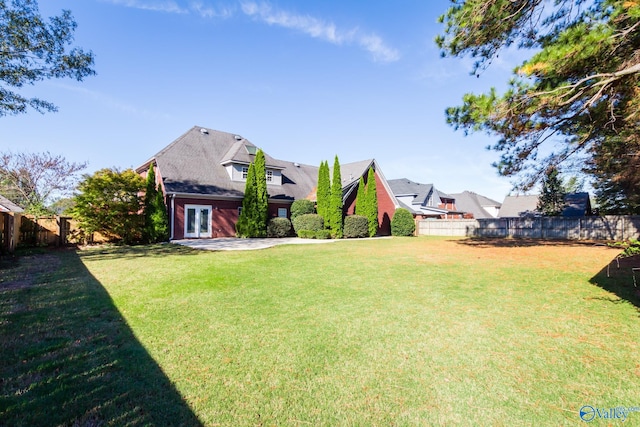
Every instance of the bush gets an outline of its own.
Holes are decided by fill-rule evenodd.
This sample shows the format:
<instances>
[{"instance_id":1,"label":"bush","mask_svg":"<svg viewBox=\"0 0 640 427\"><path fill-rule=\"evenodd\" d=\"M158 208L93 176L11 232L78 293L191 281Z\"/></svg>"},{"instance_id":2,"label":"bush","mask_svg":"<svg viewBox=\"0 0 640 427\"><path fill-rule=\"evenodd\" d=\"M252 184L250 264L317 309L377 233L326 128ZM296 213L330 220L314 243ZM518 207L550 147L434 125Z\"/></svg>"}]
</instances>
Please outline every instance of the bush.
<instances>
[{"instance_id":1,"label":"bush","mask_svg":"<svg viewBox=\"0 0 640 427\"><path fill-rule=\"evenodd\" d=\"M319 230L315 232L315 238L320 239L331 239L331 231L329 230Z\"/></svg>"},{"instance_id":2,"label":"bush","mask_svg":"<svg viewBox=\"0 0 640 427\"><path fill-rule=\"evenodd\" d=\"M331 239L331 232L330 230L326 230L322 229L324 230L316 230L318 231L310 230L301 230L297 233L299 238L312 239Z\"/></svg>"},{"instance_id":3,"label":"bush","mask_svg":"<svg viewBox=\"0 0 640 427\"><path fill-rule=\"evenodd\" d=\"M303 214L293 219L293 227L296 233L299 234L299 231L302 230L319 231L324 229L324 219L320 215L314 214Z\"/></svg>"},{"instance_id":4,"label":"bush","mask_svg":"<svg viewBox=\"0 0 640 427\"><path fill-rule=\"evenodd\" d=\"M391 222L391 231L393 236L413 236L415 231L415 222L412 214L406 209L402 208L398 208L395 212L393 218Z\"/></svg>"},{"instance_id":5,"label":"bush","mask_svg":"<svg viewBox=\"0 0 640 427\"><path fill-rule=\"evenodd\" d=\"M316 231L310 230L300 230L298 233L298 237L301 238L308 239L312 239L316 238Z\"/></svg>"},{"instance_id":6,"label":"bush","mask_svg":"<svg viewBox=\"0 0 640 427\"><path fill-rule=\"evenodd\" d=\"M345 217L343 234L345 238L360 238L369 237L368 218L364 216L358 215L352 215Z\"/></svg>"},{"instance_id":7,"label":"bush","mask_svg":"<svg viewBox=\"0 0 640 427\"><path fill-rule=\"evenodd\" d=\"M308 214L315 214L316 212L314 203L312 201L304 199L299 200L295 200L292 204L290 209L291 215L291 222L297 217L301 215Z\"/></svg>"},{"instance_id":8,"label":"bush","mask_svg":"<svg viewBox=\"0 0 640 427\"><path fill-rule=\"evenodd\" d=\"M290 236L292 226L288 218L277 217L270 219L267 229L267 236L270 237L281 238Z\"/></svg>"}]
</instances>

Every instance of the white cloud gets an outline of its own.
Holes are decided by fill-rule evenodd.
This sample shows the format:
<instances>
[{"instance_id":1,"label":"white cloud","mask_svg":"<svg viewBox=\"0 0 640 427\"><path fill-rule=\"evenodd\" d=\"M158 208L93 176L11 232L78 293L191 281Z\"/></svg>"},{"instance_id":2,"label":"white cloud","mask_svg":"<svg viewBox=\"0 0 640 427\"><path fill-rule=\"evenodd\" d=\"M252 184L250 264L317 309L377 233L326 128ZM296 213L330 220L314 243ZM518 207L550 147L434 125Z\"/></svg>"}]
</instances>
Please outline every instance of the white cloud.
<instances>
[{"instance_id":1,"label":"white cloud","mask_svg":"<svg viewBox=\"0 0 640 427\"><path fill-rule=\"evenodd\" d=\"M206 5L200 1L190 3L190 9L199 15L204 18L221 18L225 19L230 17L233 15L233 11L231 8L223 7L215 8L209 5Z\"/></svg>"},{"instance_id":2,"label":"white cloud","mask_svg":"<svg viewBox=\"0 0 640 427\"><path fill-rule=\"evenodd\" d=\"M109 2L116 5L144 10L172 13L182 13L180 14L188 13L188 10L179 6L175 1L171 0L106 0Z\"/></svg>"},{"instance_id":3,"label":"white cloud","mask_svg":"<svg viewBox=\"0 0 640 427\"><path fill-rule=\"evenodd\" d=\"M275 10L267 3L243 2L241 6L243 13L265 23L299 31L312 37L320 39L336 45L357 45L373 55L374 60L382 62L390 62L397 61L400 57L399 52L386 44L380 37L374 34L364 34L357 28L346 30L339 29L334 23L324 21L308 15L299 15L284 11Z\"/></svg>"}]
</instances>

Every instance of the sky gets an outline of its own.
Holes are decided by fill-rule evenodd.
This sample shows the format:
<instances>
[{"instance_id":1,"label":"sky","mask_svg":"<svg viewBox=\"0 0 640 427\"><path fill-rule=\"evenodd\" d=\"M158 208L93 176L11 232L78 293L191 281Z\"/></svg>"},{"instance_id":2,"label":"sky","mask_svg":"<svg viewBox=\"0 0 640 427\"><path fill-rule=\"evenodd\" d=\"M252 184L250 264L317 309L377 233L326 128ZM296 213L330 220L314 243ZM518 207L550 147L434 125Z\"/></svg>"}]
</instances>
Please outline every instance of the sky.
<instances>
[{"instance_id":1,"label":"sky","mask_svg":"<svg viewBox=\"0 0 640 427\"><path fill-rule=\"evenodd\" d=\"M74 162L88 162L86 174L108 167L126 168L139 166L195 125L241 135L275 158L313 165L338 156L341 164L375 158L387 179L404 178L431 185L448 194L469 190L501 202L513 187L508 179L499 176L491 165L500 155L484 148L496 139L483 133L467 136L446 124L445 108L459 105L465 92L486 92L491 86L504 87L517 61L518 52L505 52L478 78L470 75L472 60L465 58L442 58L433 38L445 29L436 19L448 9L448 0L349 1L167 0L39 0L41 15L49 17L70 9L77 23L74 45L94 52L96 75L79 82L69 79L45 80L19 90L21 94L40 97L57 105L59 112L42 114L31 109L27 114L0 117L0 151L52 152Z\"/></svg>"}]
</instances>

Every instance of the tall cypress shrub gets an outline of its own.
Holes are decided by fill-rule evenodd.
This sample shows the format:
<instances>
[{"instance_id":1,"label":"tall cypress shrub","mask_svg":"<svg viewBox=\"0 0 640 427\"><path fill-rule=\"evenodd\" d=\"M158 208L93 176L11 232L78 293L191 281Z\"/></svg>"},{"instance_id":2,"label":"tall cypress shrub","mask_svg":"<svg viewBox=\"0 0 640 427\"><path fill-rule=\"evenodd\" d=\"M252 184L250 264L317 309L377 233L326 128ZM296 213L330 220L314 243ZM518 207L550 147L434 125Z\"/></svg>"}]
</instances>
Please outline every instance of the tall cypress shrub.
<instances>
[{"instance_id":1,"label":"tall cypress shrub","mask_svg":"<svg viewBox=\"0 0 640 427\"><path fill-rule=\"evenodd\" d=\"M329 213L328 212L330 229L332 234L335 238L343 238L343 209L342 184L340 166L338 157L336 154L334 162L330 200Z\"/></svg>"},{"instance_id":2,"label":"tall cypress shrub","mask_svg":"<svg viewBox=\"0 0 640 427\"><path fill-rule=\"evenodd\" d=\"M316 210L318 214L323 217L327 229L329 226L329 212L331 188L330 172L329 170L328 161L322 161L318 173L318 183L316 193L316 200L317 206Z\"/></svg>"},{"instance_id":3,"label":"tall cypress shrub","mask_svg":"<svg viewBox=\"0 0 640 427\"><path fill-rule=\"evenodd\" d=\"M257 212L257 202L256 179L254 163L251 163L248 170L244 197L242 205L242 209L236 225L236 232L238 236L243 238L254 237L257 231L256 210Z\"/></svg>"},{"instance_id":4,"label":"tall cypress shrub","mask_svg":"<svg viewBox=\"0 0 640 427\"><path fill-rule=\"evenodd\" d=\"M153 203L153 213L151 216L151 222L154 235L153 238L155 242L164 242L169 240L170 235L168 214L162 189L159 183L156 193L156 196Z\"/></svg>"},{"instance_id":5,"label":"tall cypress shrub","mask_svg":"<svg viewBox=\"0 0 640 427\"><path fill-rule=\"evenodd\" d=\"M369 237L372 237L376 235L378 228L378 211L377 188L375 173L373 168L369 168L367 180L366 195L366 200L365 204L366 208L366 216L368 219Z\"/></svg>"},{"instance_id":6,"label":"tall cypress shrub","mask_svg":"<svg viewBox=\"0 0 640 427\"><path fill-rule=\"evenodd\" d=\"M255 170L256 188L256 235L252 237L267 237L268 213L268 198L266 176L266 162L264 152L260 149L257 150L254 165Z\"/></svg>"},{"instance_id":7,"label":"tall cypress shrub","mask_svg":"<svg viewBox=\"0 0 640 427\"><path fill-rule=\"evenodd\" d=\"M366 189L363 176L361 176L359 180L359 185L357 190L356 201L355 209L354 214L366 217L366 208L365 204L366 198Z\"/></svg>"},{"instance_id":8,"label":"tall cypress shrub","mask_svg":"<svg viewBox=\"0 0 640 427\"><path fill-rule=\"evenodd\" d=\"M147 174L144 201L143 199L144 207L144 217L143 240L152 244L154 234L152 217L154 213L154 201L156 197L157 189L156 190L154 163L151 163Z\"/></svg>"}]
</instances>

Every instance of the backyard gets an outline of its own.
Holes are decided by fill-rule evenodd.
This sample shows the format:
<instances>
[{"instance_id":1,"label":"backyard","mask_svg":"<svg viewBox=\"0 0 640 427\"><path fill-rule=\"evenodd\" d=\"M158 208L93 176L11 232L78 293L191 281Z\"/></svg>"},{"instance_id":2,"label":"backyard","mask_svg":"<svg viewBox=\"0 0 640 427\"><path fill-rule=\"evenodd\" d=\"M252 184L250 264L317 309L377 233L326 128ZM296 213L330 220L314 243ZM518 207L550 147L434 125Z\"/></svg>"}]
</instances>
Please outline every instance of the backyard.
<instances>
[{"instance_id":1,"label":"backyard","mask_svg":"<svg viewBox=\"0 0 640 427\"><path fill-rule=\"evenodd\" d=\"M624 421L600 416L613 407L632 410L608 412L640 424L640 345L640 299L634 285L628 263L640 264L640 259L611 263L621 251L593 243L435 238L395 238L340 242L323 245L291 245L256 251L206 252L170 245L89 248L28 254L0 263L0 425L293 425L508 425L572 425L581 424L580 408L594 408L593 425Z\"/></svg>"}]
</instances>

